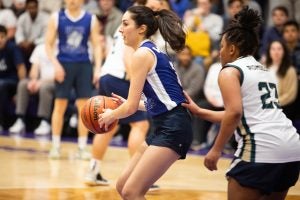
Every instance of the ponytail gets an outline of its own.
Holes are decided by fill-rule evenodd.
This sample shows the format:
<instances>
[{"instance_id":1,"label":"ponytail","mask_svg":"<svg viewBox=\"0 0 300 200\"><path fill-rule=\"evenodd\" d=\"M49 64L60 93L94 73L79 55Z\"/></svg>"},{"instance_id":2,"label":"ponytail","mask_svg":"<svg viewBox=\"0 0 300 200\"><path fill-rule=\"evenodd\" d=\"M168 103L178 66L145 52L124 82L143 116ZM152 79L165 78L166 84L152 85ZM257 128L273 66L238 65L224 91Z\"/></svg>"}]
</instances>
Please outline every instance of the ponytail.
<instances>
[{"instance_id":1,"label":"ponytail","mask_svg":"<svg viewBox=\"0 0 300 200\"><path fill-rule=\"evenodd\" d=\"M146 34L144 35L148 38L156 33L159 28L161 34L164 39L171 47L175 51L179 51L183 49L185 45L185 39L186 35L183 29L182 21L180 19L173 11L165 10L157 11L153 11L149 8L144 6L132 6L127 10L132 14L132 18L138 26L145 25L147 26Z\"/></svg>"}]
</instances>

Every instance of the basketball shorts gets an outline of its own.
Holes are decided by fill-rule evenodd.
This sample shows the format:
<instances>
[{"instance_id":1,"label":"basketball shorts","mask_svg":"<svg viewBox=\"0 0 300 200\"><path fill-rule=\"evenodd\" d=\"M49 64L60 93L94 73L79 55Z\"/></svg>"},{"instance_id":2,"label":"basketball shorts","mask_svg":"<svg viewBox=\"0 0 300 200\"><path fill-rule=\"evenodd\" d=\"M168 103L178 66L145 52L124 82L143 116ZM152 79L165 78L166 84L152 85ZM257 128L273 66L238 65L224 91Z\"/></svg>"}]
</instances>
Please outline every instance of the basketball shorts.
<instances>
[{"instance_id":1,"label":"basketball shorts","mask_svg":"<svg viewBox=\"0 0 300 200\"><path fill-rule=\"evenodd\" d=\"M55 92L56 98L70 98L72 89L74 88L75 90L76 99L81 98L87 98L91 97L93 88L93 82L92 84L93 76L93 66L89 63L61 63L65 71L65 78L63 82L59 84L56 80L55 87Z\"/></svg>"},{"instance_id":2,"label":"basketball shorts","mask_svg":"<svg viewBox=\"0 0 300 200\"><path fill-rule=\"evenodd\" d=\"M267 195L271 194L273 192L282 192L288 189L292 186L294 186L297 181L299 177L300 162L276 163L257 163L247 162L243 161L238 158L234 158L231 165L229 170L226 175L226 176L234 178L241 186L253 188L259 190L262 194Z\"/></svg>"},{"instance_id":3,"label":"basketball shorts","mask_svg":"<svg viewBox=\"0 0 300 200\"><path fill-rule=\"evenodd\" d=\"M154 117L152 119L153 124L152 125L153 130L147 137L145 142L149 145L167 147L175 151L179 156L180 154L180 159L185 159L193 138L192 127L192 122L190 114L186 109L180 105L169 111Z\"/></svg>"},{"instance_id":4,"label":"basketball shorts","mask_svg":"<svg viewBox=\"0 0 300 200\"><path fill-rule=\"evenodd\" d=\"M121 96L126 99L127 99L129 90L130 82L124 79L121 79L116 77L109 74L105 75L100 78L100 83L99 94L101 95L108 96L110 97L112 93L114 93ZM137 111L136 113L126 118L120 119L119 122L121 124L128 124L132 122L142 121L143 120L147 120L148 118L147 112L143 111Z\"/></svg>"}]
</instances>

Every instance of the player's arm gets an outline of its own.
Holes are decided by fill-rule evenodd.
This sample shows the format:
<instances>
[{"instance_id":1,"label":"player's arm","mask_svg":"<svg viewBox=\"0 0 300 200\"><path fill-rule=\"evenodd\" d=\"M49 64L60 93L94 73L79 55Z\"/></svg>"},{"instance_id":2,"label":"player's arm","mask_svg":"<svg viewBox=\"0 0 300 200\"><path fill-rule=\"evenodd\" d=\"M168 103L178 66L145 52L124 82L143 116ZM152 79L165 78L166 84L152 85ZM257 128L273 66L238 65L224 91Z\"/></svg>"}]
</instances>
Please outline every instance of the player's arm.
<instances>
[{"instance_id":1,"label":"player's arm","mask_svg":"<svg viewBox=\"0 0 300 200\"><path fill-rule=\"evenodd\" d=\"M229 140L233 134L240 121L243 111L242 98L240 84L240 72L234 68L230 67L222 70L219 75L219 84L224 102L225 109L223 118L221 124L220 130L213 146L205 158L204 165L210 170L217 170L217 162L223 150L225 145Z\"/></svg>"},{"instance_id":2,"label":"player's arm","mask_svg":"<svg viewBox=\"0 0 300 200\"><path fill-rule=\"evenodd\" d=\"M154 62L154 57L150 51L143 48L139 48L133 55L132 58L132 62L130 68L130 75L131 75L129 92L128 96L127 101L123 104L117 109L113 111L116 118L123 118L135 113L138 109L140 105L140 101L143 89L147 74L149 71Z\"/></svg>"},{"instance_id":3,"label":"player's arm","mask_svg":"<svg viewBox=\"0 0 300 200\"><path fill-rule=\"evenodd\" d=\"M98 81L99 76L101 67L103 55L102 54L102 48L100 40L100 25L97 19L96 19L94 15L92 21L92 26L90 36L90 38L93 50L94 64L94 78L93 82Z\"/></svg>"},{"instance_id":4,"label":"player's arm","mask_svg":"<svg viewBox=\"0 0 300 200\"><path fill-rule=\"evenodd\" d=\"M224 116L224 111L215 111L207 109L202 108L197 105L185 91L184 90L184 94L186 99L186 103L182 103L182 107L183 106L189 109L191 113L192 113L196 116L202 119L209 121L213 123L220 123Z\"/></svg>"},{"instance_id":5,"label":"player's arm","mask_svg":"<svg viewBox=\"0 0 300 200\"><path fill-rule=\"evenodd\" d=\"M62 82L64 79L65 73L63 68L56 57L55 53L54 52L56 48L55 47L56 40L57 36L58 16L58 13L54 13L50 18L47 28L45 39L45 43L46 53L49 59L53 64L55 69L55 78L58 82Z\"/></svg>"},{"instance_id":6,"label":"player's arm","mask_svg":"<svg viewBox=\"0 0 300 200\"><path fill-rule=\"evenodd\" d=\"M109 125L116 119L124 118L130 116L136 112L140 105L140 101L142 92L146 78L148 72L153 65L154 61L154 55L148 50L144 48L140 48L133 54L132 59L132 64L130 67L131 76L129 92L127 100L115 110L107 110L102 114L99 115L99 123L100 127L105 127L106 131Z\"/></svg>"}]
</instances>

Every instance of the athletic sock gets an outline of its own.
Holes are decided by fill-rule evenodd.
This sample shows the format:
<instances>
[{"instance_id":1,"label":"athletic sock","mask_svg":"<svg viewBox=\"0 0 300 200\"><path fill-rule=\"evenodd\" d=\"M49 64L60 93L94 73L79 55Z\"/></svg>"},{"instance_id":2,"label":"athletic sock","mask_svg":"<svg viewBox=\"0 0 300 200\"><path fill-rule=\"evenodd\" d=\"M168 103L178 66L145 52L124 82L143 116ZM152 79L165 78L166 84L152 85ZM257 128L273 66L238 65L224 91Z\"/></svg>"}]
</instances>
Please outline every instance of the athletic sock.
<instances>
[{"instance_id":1,"label":"athletic sock","mask_svg":"<svg viewBox=\"0 0 300 200\"><path fill-rule=\"evenodd\" d=\"M87 136L79 136L78 139L78 145L79 149L85 149L87 145L87 138L88 140Z\"/></svg>"}]
</instances>

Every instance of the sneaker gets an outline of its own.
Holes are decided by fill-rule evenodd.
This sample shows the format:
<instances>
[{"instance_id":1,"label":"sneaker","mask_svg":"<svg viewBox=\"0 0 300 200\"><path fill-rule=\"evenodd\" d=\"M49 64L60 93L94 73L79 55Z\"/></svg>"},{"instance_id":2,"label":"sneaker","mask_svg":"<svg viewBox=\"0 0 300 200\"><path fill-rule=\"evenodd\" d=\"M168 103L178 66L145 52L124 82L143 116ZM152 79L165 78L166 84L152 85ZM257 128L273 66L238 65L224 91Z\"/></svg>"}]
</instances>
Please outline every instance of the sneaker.
<instances>
[{"instance_id":1,"label":"sneaker","mask_svg":"<svg viewBox=\"0 0 300 200\"><path fill-rule=\"evenodd\" d=\"M39 126L34 130L34 134L39 135L49 135L51 132L51 126L46 120L42 120Z\"/></svg>"},{"instance_id":2,"label":"sneaker","mask_svg":"<svg viewBox=\"0 0 300 200\"><path fill-rule=\"evenodd\" d=\"M70 117L69 122L69 126L72 128L76 128L78 124L78 121L77 114L74 114Z\"/></svg>"},{"instance_id":3,"label":"sneaker","mask_svg":"<svg viewBox=\"0 0 300 200\"><path fill-rule=\"evenodd\" d=\"M149 188L149 192L151 192L159 190L160 188L158 185L154 184Z\"/></svg>"},{"instance_id":4,"label":"sneaker","mask_svg":"<svg viewBox=\"0 0 300 200\"><path fill-rule=\"evenodd\" d=\"M58 148L52 147L50 151L49 152L48 158L49 157L51 159L60 159L61 155L60 153L60 149Z\"/></svg>"},{"instance_id":5,"label":"sneaker","mask_svg":"<svg viewBox=\"0 0 300 200\"><path fill-rule=\"evenodd\" d=\"M84 160L90 160L91 158L91 154L88 150L87 148L81 149L79 148L75 155L76 160L77 159Z\"/></svg>"},{"instance_id":6,"label":"sneaker","mask_svg":"<svg viewBox=\"0 0 300 200\"><path fill-rule=\"evenodd\" d=\"M26 132L25 131L25 124L22 119L18 118L14 124L9 128L9 132L11 133L15 133L18 134Z\"/></svg>"},{"instance_id":7,"label":"sneaker","mask_svg":"<svg viewBox=\"0 0 300 200\"><path fill-rule=\"evenodd\" d=\"M109 184L109 182L105 179L102 177L100 173L95 174L91 171L89 171L85 178L85 184L89 186L108 186Z\"/></svg>"}]
</instances>

